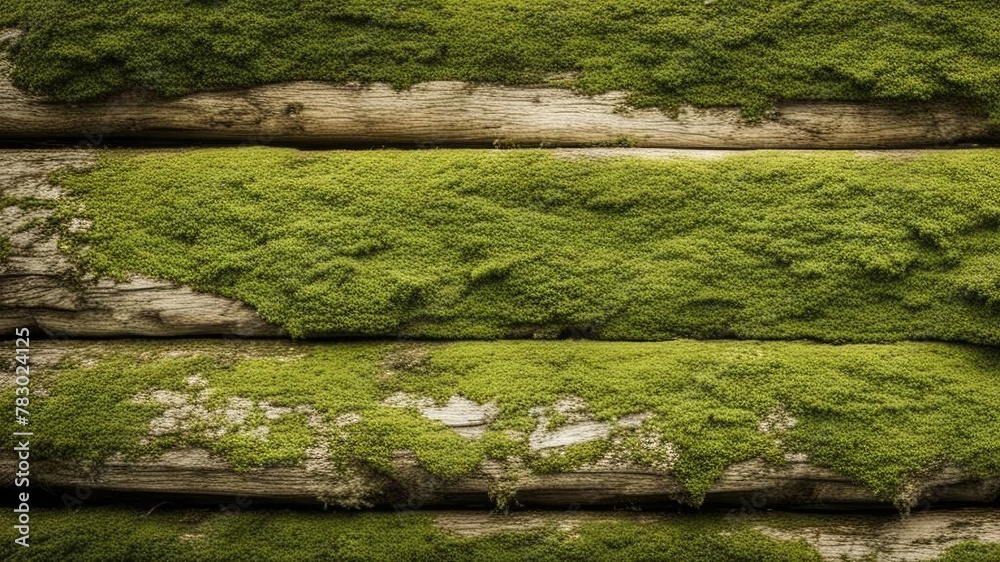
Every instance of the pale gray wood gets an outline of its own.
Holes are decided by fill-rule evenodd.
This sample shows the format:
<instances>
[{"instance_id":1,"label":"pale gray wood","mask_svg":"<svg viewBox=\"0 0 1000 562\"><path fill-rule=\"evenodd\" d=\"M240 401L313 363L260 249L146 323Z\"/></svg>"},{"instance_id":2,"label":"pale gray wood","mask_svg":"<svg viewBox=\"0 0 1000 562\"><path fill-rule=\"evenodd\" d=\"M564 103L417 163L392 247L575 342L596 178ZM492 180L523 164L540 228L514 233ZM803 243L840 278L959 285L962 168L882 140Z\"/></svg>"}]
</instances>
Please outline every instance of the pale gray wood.
<instances>
[{"instance_id":1,"label":"pale gray wood","mask_svg":"<svg viewBox=\"0 0 1000 562\"><path fill-rule=\"evenodd\" d=\"M380 505L460 506L472 503L486 504L509 476L509 466L495 461L485 462L474 474L453 482L439 481L423 471L412 456L400 451L395 462L397 477L391 478L357 467L342 471L317 456L299 466L262 468L242 473L203 450L174 450L154 459L135 461L114 458L100 465L53 461L37 461L32 464L32 482L67 490L82 485L94 490L146 494L178 494L188 496L246 496L257 499L305 504L323 503L350 507ZM757 508L835 506L847 508L893 507L892 503L876 500L869 490L849 479L805 461L775 467L758 460L732 465L706 494L705 505L745 505ZM678 482L668 473L602 463L562 473L522 475L513 484L511 502L548 507L617 505L686 502L687 496ZM935 503L987 504L997 501L1000 479L977 480L952 467L919 482ZM0 476L12 480L17 462L7 452L0 459Z\"/></svg>"}]
</instances>

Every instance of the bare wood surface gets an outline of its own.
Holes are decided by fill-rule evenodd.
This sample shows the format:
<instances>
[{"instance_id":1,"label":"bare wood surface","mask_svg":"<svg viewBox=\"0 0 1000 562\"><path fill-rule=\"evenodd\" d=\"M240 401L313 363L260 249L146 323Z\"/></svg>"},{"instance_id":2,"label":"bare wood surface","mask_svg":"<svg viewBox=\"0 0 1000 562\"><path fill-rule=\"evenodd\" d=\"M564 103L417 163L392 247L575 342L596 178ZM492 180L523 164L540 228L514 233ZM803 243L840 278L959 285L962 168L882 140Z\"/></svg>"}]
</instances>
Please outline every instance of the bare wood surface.
<instances>
[{"instance_id":1,"label":"bare wood surface","mask_svg":"<svg viewBox=\"0 0 1000 562\"><path fill-rule=\"evenodd\" d=\"M738 109L708 109L682 108L675 118L655 109L629 109L622 91L586 97L560 87L514 87L446 81L423 83L400 92L384 84L339 85L317 82L284 83L233 91L201 93L167 101L135 92L102 103L56 104L26 94L10 84L11 63L0 59L0 139L47 139L58 137L93 143L128 140L216 141L238 143L285 143L320 145L502 146L585 146L626 140L640 147L713 148L847 148L925 146L996 138L985 117L969 109L941 103L903 103L791 102L778 105L773 115L758 126L745 123ZM0 46L17 38L15 30L0 31Z\"/></svg>"}]
</instances>

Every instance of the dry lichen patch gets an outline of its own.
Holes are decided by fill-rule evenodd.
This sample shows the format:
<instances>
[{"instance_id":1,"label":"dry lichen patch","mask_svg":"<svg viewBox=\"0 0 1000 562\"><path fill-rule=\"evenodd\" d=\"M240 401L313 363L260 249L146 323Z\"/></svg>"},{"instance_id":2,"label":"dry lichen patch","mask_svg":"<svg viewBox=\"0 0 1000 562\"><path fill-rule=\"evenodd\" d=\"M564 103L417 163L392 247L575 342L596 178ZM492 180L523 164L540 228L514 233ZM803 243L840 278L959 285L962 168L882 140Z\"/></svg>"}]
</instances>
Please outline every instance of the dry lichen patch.
<instances>
[{"instance_id":1,"label":"dry lichen patch","mask_svg":"<svg viewBox=\"0 0 1000 562\"><path fill-rule=\"evenodd\" d=\"M535 429L527 436L527 445L534 451L563 448L596 441L606 440L614 429L638 428L654 415L649 412L628 414L613 422L596 421L588 411L586 401L576 396L566 396L547 406L537 406L530 409L529 413L535 420ZM437 406L432 398L398 392L384 399L382 404L391 407L416 409L425 418L440 422L466 438L481 438L500 411L494 402L479 404L459 395L452 396L443 404ZM640 440L646 450L656 448L653 443L659 441L646 432ZM522 435L507 433L517 439ZM665 450L672 449L667 443Z\"/></svg>"},{"instance_id":2,"label":"dry lichen patch","mask_svg":"<svg viewBox=\"0 0 1000 562\"><path fill-rule=\"evenodd\" d=\"M760 432L768 434L784 432L794 428L798 422L792 415L779 405L770 411L765 418L760 421L758 427Z\"/></svg>"},{"instance_id":3,"label":"dry lichen patch","mask_svg":"<svg viewBox=\"0 0 1000 562\"><path fill-rule=\"evenodd\" d=\"M581 524L614 520L636 522L651 517L625 512L621 512L614 515L584 511L568 514L563 513L557 514L524 511L505 514L464 511L437 512L433 519L436 527L457 536L472 537L515 531L530 531L554 527L567 532L577 530Z\"/></svg>"},{"instance_id":4,"label":"dry lichen patch","mask_svg":"<svg viewBox=\"0 0 1000 562\"><path fill-rule=\"evenodd\" d=\"M529 436L529 445L534 451L568 446L601 440L607 437L613 427L610 423L593 420L587 409L586 402L578 397L563 397L550 406L542 406L531 409L530 414L537 419L536 430Z\"/></svg>"},{"instance_id":5,"label":"dry lichen patch","mask_svg":"<svg viewBox=\"0 0 1000 562\"><path fill-rule=\"evenodd\" d=\"M674 444L666 441L663 436L654 431L646 430L641 430L632 434L617 434L612 437L607 452L595 463L582 467L583 470L600 470L604 471L627 470L652 470L666 475L671 473L679 457L680 453Z\"/></svg>"},{"instance_id":6,"label":"dry lichen patch","mask_svg":"<svg viewBox=\"0 0 1000 562\"><path fill-rule=\"evenodd\" d=\"M650 159L673 159L680 158L703 159L716 159L743 153L747 151L729 150L666 149L654 148L561 148L552 150L553 155L560 158L579 159L643 158Z\"/></svg>"},{"instance_id":7,"label":"dry lichen patch","mask_svg":"<svg viewBox=\"0 0 1000 562\"><path fill-rule=\"evenodd\" d=\"M420 345L400 345L388 352L380 363L380 367L383 373L383 376L390 377L400 372L407 371L411 371L425 365L428 356L428 352L426 348Z\"/></svg>"},{"instance_id":8,"label":"dry lichen patch","mask_svg":"<svg viewBox=\"0 0 1000 562\"><path fill-rule=\"evenodd\" d=\"M345 440L349 436L344 430L360 421L360 415L352 413L336 417L331 424L324 423L324 416L308 404L289 407L276 405L264 400L254 400L244 397L229 397L222 401L213 401L214 388L209 387L209 381L199 373L184 378L188 388L186 392L163 390L145 391L134 396L133 401L140 404L154 403L165 407L161 414L149 421L148 435L141 443L156 446L157 440L175 438L171 447L213 443L226 438L247 439L262 445L268 443L271 433L271 423L292 416L302 416L310 430L310 438L296 464L313 477L308 486L324 504L347 508L371 507L370 498L380 491L380 480L354 463L337 463L332 460L331 440ZM207 466L224 460L213 454ZM192 449L206 455L211 452ZM200 465L207 465L203 458Z\"/></svg>"}]
</instances>

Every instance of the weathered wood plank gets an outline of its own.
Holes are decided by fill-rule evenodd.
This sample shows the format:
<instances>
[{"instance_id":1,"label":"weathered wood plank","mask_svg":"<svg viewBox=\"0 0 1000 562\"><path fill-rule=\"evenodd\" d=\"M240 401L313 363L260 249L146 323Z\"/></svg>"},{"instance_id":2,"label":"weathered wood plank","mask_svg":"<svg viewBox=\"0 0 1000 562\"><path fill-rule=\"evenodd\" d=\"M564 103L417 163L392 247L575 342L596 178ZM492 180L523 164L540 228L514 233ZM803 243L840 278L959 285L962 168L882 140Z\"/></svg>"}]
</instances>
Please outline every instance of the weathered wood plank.
<instances>
[{"instance_id":1,"label":"weathered wood plank","mask_svg":"<svg viewBox=\"0 0 1000 562\"><path fill-rule=\"evenodd\" d=\"M430 82L399 92L384 84L338 85L315 82L284 83L234 91L204 93L165 101L136 93L95 104L53 104L21 92L9 82L10 63L0 59L0 139L47 139L58 137L89 143L136 140L214 141L240 143L288 143L318 145L503 146L581 146L626 141L640 147L711 148L844 148L926 146L988 139L997 135L984 117L969 109L941 104L891 103L800 102L779 104L771 118L758 125L746 125L738 109L682 109L676 118L654 109L628 109L623 92L586 97L558 87L514 87L456 82ZM0 32L0 43L16 38L16 31Z\"/></svg>"},{"instance_id":2,"label":"weathered wood plank","mask_svg":"<svg viewBox=\"0 0 1000 562\"><path fill-rule=\"evenodd\" d=\"M138 461L114 459L100 465L40 460L32 465L32 482L55 489L75 489L82 486L97 492L168 495L207 499L245 495L257 501L303 504L325 504L348 507L377 506L447 507L491 504L500 487L510 486L508 505L551 507L601 507L635 504L645 505L685 503L687 496L680 484L666 472L600 463L563 473L527 475L512 483L506 466L487 461L475 474L452 482L437 480L422 470L411 456L401 452L395 462L396 477L391 478L359 468L341 471L319 455L296 467L273 467L240 472L201 449L173 450L157 458ZM876 499L868 489L829 470L795 459L780 467L755 460L730 466L706 494L704 506L742 506L760 509L780 507L892 508L891 504ZM994 503L1000 493L1000 479L979 480L969 479L956 469L946 469L920 482L927 503L977 505ZM17 462L6 454L0 461L0 474L12 480Z\"/></svg>"},{"instance_id":3,"label":"weathered wood plank","mask_svg":"<svg viewBox=\"0 0 1000 562\"><path fill-rule=\"evenodd\" d=\"M34 464L34 480L58 489L83 486L108 493L170 494L201 497L246 496L266 501L311 504L320 503L351 507L380 505L431 506L458 506L495 503L504 507L521 504L552 507L579 506L609 506L627 504L691 503L690 494L672 473L672 464L641 466L613 453L565 472L539 473L529 470L517 458L485 461L469 475L449 481L428 474L410 451L395 451L390 474L378 473L360 464L344 465L331 462L329 444L323 436L307 450L301 464L238 471L221 458L201 449L172 449L155 458L126 459L116 455L99 464L47 459ZM895 505L874 495L868 488L836 472L812 464L805 455L789 453L781 465L754 459L730 465L704 496L707 505L740 505L759 509L776 506L889 507ZM552 406L568 419L561 427L550 430L544 407L531 410L539 423L528 439L529 448L543 454L559 453L567 447L605 439L612 427L639 427L646 416L629 415L610 423L591 419L566 398ZM906 508L929 503L981 504L995 501L1000 495L1000 478L976 479L953 467L945 467L910 482L905 497L896 497L895 506ZM422 416L439 422L468 439L480 438L497 413L493 404L478 404L455 395L442 405L401 392L386 399L384 405L414 409ZM150 437L178 431L193 423L210 423L211 413L174 392L152 396L172 406L149 424ZM64 357L84 358L101 344L68 343L41 346L32 361L44 373ZM236 352L249 356L281 354L275 341L229 343L218 348L218 353ZM0 452L0 471L13 477L14 459ZM307 406L303 412L314 418L308 423L323 426L322 418ZM671 450L670 444L657 443L649 446ZM361 418L336 422L347 426ZM291 408L274 409L277 417Z\"/></svg>"},{"instance_id":4,"label":"weathered wood plank","mask_svg":"<svg viewBox=\"0 0 1000 562\"><path fill-rule=\"evenodd\" d=\"M160 412L147 421L145 441L151 442L164 437L200 443L232 433L267 441L281 437L269 431L253 433L261 421L250 421L251 410L271 419L303 414L313 439L295 464L238 470L223 457L189 445L170 445L163 454L135 459L114 455L98 463L49 456L31 457L31 483L61 489L82 487L113 494L161 494L215 498L240 495L264 501L356 507L378 505L412 506L527 505L558 507L691 503L692 497L674 474L674 445L656 439L642 445L662 460L641 465L615 450L561 472L533 472L518 455L501 460L484 460L464 476L451 480L432 476L408 449L392 450L391 470L378 472L360 460L333 461L337 440L350 438L345 428L361 421L368 414L352 412L330 419L304 402L280 405L236 396L214 405L207 402L215 390L196 372L184 379L191 392L153 388L130 397L133 403L163 405ZM932 504L990 504L1000 499L1000 478L976 478L949 464L910 479L893 501L874 495L871 489L837 472L819 466L802 453L788 452L780 464L751 459L728 466L705 494L706 504L748 506L757 509L784 506L915 508ZM32 342L33 396L47 397L60 375L60 364L67 359L91 365L100 356L128 353L151 360L161 354L168 358L206 356L251 359L294 357L332 344L292 343L285 340L224 341L207 339L153 344L141 341L96 342L92 341ZM564 396L551 405L530 408L536 426L519 434L531 451L540 455L561 454L566 448L607 439L610 432L637 431L653 414L631 413L612 419L595 420L582 400ZM495 403L478 403L458 395L439 402L421 395L399 392L380 399L382 407L405 408L409 415L432 419L469 441L482 438L499 413ZM798 422L780 411L761 420L758 430L763 433L783 432ZM0 453L0 477L13 481L17 461L12 448ZM549 417L558 413L564 421L551 428ZM48 440L43 430L36 429L38 441ZM51 410L46 416L67 415ZM9 379L0 389L14 384Z\"/></svg>"},{"instance_id":5,"label":"weathered wood plank","mask_svg":"<svg viewBox=\"0 0 1000 562\"><path fill-rule=\"evenodd\" d=\"M16 199L58 200L62 195L58 187L48 181L49 174L60 169L83 169L96 163L95 150L63 149L59 150L0 150L0 202L7 201L0 211L0 236L11 242L11 255L0 263L0 330L26 326L69 337L232 335L262 337L282 335L281 329L264 322L250 306L219 296L201 293L160 280L136 277L124 282L91 278L59 249L59 234L45 224L54 211L36 206L18 206ZM583 148L553 150L554 155L565 158L604 158L614 156L632 156L646 158L722 158L740 151L662 149ZM903 157L923 151L893 151L866 151L871 157ZM71 227L84 229L89 226L81 221Z\"/></svg>"}]
</instances>

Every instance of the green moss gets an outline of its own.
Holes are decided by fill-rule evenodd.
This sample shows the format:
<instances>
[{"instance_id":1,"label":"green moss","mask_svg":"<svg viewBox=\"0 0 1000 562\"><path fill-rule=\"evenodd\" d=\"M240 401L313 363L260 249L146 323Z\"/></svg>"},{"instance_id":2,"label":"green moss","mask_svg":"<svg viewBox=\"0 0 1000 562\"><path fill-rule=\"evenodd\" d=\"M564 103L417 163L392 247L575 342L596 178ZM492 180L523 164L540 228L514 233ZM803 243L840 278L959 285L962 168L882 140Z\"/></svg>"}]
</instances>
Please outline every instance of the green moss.
<instances>
[{"instance_id":1,"label":"green moss","mask_svg":"<svg viewBox=\"0 0 1000 562\"><path fill-rule=\"evenodd\" d=\"M27 8L31 0L0 0L0 27L10 27L22 22L28 12Z\"/></svg>"},{"instance_id":2,"label":"green moss","mask_svg":"<svg viewBox=\"0 0 1000 562\"><path fill-rule=\"evenodd\" d=\"M234 559L375 561L394 560L458 560L480 561L529 560L548 561L581 560L610 560L621 561L658 559L684 561L819 561L819 555L803 543L771 540L746 525L711 516L687 520L678 518L654 524L627 522L585 523L571 532L548 528L529 531L492 533L474 538L462 538L437 528L429 516L381 514L353 515L254 512L231 516L179 512L155 513L148 517L124 510L94 509L75 513L47 511L36 514L30 550L5 544L0 549L8 560L51 560L69 557L75 560L230 560Z\"/></svg>"},{"instance_id":3,"label":"green moss","mask_svg":"<svg viewBox=\"0 0 1000 562\"><path fill-rule=\"evenodd\" d=\"M775 100L820 99L966 100L997 115L1000 92L998 19L1000 7L975 0L960 0L934 5L897 0L746 1L742 0L636 2L629 0L476 0L307 2L300 0L232 0L225 2L166 0L101 0L82 4L65 0L35 0L30 11L5 13L4 21L28 20L28 34L15 52L17 86L62 100L81 101L136 87L171 96L197 91L296 80L387 82L400 87L431 80L460 80L514 84L551 82L570 85L587 94L626 89L634 105L673 108L684 102L702 106L741 105L748 117L759 118Z\"/></svg>"},{"instance_id":4,"label":"green moss","mask_svg":"<svg viewBox=\"0 0 1000 562\"><path fill-rule=\"evenodd\" d=\"M134 511L112 508L90 508L75 512L60 510L32 510L31 548L24 548L7 541L0 545L0 556L12 561L73 559L83 562L102 560L270 560L277 561L328 560L370 562L413 560L493 561L633 561L666 560L681 562L819 562L823 557L802 541L787 541L769 538L752 527L760 522L768 526L795 525L797 516L781 514L753 517L727 517L715 515L664 516L642 519L620 516L618 520L586 520L569 530L550 525L527 530L495 531L472 537L456 535L437 525L430 514L352 514L255 511L227 515L202 511ZM939 562L973 562L995 560L999 546L967 542L949 549Z\"/></svg>"},{"instance_id":5,"label":"green moss","mask_svg":"<svg viewBox=\"0 0 1000 562\"><path fill-rule=\"evenodd\" d=\"M518 462L534 473L564 470L595 460L618 446L635 462L656 466L666 460L695 503L728 465L758 457L781 463L784 453L805 453L812 462L864 483L883 499L893 499L910 479L951 464L976 477L1000 476L1000 437L995 430L1000 403L996 382L1000 358L995 350L950 344L918 343L834 346L804 343L718 342L613 343L582 341L554 342L511 341L486 343L388 344L112 343L102 344L102 351L77 352L59 367L37 370L34 380L48 395L33 398L33 458L100 459L118 451L134 457L188 445L207 447L240 467L298 463L316 439L329 439L330 457L339 462L362 463L391 475L393 453L408 449L431 474L448 479L468 474L487 458ZM592 419L612 421L628 414L653 414L640 428L616 428L607 439L574 446L554 453L529 449L528 436L539 423L531 411L570 397L583 400ZM482 439L467 439L411 408L390 407L382 402L399 392L443 402L455 395L498 406L498 414ZM150 422L168 409L147 398L156 390L172 392L175 408L205 407L207 422L147 438ZM760 422L781 411L798 421L793 427L762 433ZM224 421L232 400L244 400L244 421ZM261 425L269 431L266 441L252 436ZM401 353L417 360L400 367ZM265 409L289 408L269 417ZM655 447L642 446L652 435Z\"/></svg>"},{"instance_id":6,"label":"green moss","mask_svg":"<svg viewBox=\"0 0 1000 562\"><path fill-rule=\"evenodd\" d=\"M64 368L77 375L41 377L52 390L47 398L34 397L32 401L39 416L51 411L52 417L44 421L38 429L46 434L45 444L41 449L56 457L90 460L102 460L116 452L123 452L132 457L144 454L150 454L176 443L169 440L161 443L161 447L141 446L140 441L145 437L149 420L162 413L165 408L161 406L133 403L131 398L141 392L155 389L184 391L183 378L212 362L208 359L163 361L152 363L138 363L132 356L104 356L100 362L86 368L74 365L74 361L67 362ZM13 396L13 390L6 393Z\"/></svg>"},{"instance_id":7,"label":"green moss","mask_svg":"<svg viewBox=\"0 0 1000 562\"><path fill-rule=\"evenodd\" d=\"M74 194L61 215L67 220L82 205L93 229L77 235L85 267L95 274L125 276L133 272L171 280L249 303L266 319L297 337L329 335L402 335L445 339L578 336L612 340L657 340L675 338L815 339L831 342L878 342L917 338L1000 344L1000 189L1000 161L995 150L941 151L910 157L862 157L847 152L803 153L756 152L715 159L570 158L543 151L383 151L310 153L286 149L201 149L182 153L105 154L95 171L61 175L57 183Z\"/></svg>"},{"instance_id":8,"label":"green moss","mask_svg":"<svg viewBox=\"0 0 1000 562\"><path fill-rule=\"evenodd\" d=\"M0 209L15 206L25 210L48 209L54 209L58 208L58 202L53 199L47 199L16 197L8 197L4 196L0 198Z\"/></svg>"},{"instance_id":9,"label":"green moss","mask_svg":"<svg viewBox=\"0 0 1000 562\"><path fill-rule=\"evenodd\" d=\"M996 544L986 544L974 541L969 541L951 548L940 558L940 562L988 562L1000 560L1000 545Z\"/></svg>"},{"instance_id":10,"label":"green moss","mask_svg":"<svg viewBox=\"0 0 1000 562\"><path fill-rule=\"evenodd\" d=\"M0 235L0 265L4 264L12 253L12 245L8 237Z\"/></svg>"}]
</instances>

